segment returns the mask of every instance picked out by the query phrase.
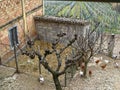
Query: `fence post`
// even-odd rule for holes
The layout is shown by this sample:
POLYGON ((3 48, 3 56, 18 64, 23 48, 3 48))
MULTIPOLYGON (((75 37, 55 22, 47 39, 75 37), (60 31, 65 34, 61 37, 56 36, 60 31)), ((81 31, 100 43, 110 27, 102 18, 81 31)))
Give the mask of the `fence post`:
POLYGON ((15 59, 16 69, 16 73, 19 73, 18 64, 17 56, 16 51, 16 42, 14 40, 13 45, 14 43, 14 53, 15 59))
POLYGON ((111 35, 110 36, 108 44, 108 56, 111 57, 113 56, 113 52, 115 40, 115 35, 113 34, 111 35))
POLYGON ((0 55, 0 65, 2 65, 2 60, 0 55))

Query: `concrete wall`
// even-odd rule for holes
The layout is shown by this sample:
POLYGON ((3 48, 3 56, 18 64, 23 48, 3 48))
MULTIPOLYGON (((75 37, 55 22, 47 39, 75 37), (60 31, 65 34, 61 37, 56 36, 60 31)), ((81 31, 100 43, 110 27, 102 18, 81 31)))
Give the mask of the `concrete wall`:
MULTIPOLYGON (((12 54, 8 55, 9 51, 11 53, 13 53, 9 45, 10 45, 9 37, 8 36, 8 32, 9 28, 10 28, 16 25, 18 29, 18 38, 20 42, 21 45, 25 44, 24 43, 24 35, 23 31, 24 29, 23 25, 22 10, 21 0, 1 0, 0 3, 0 55, 2 58, 2 60, 6 60, 12 54), (7 58, 6 56, 7 54, 7 58)), ((43 11, 41 10, 43 10, 42 5, 42 0, 25 0, 25 6, 27 17, 27 25, 28 31, 26 31, 26 35, 27 34, 29 30, 31 37, 33 37, 36 35, 35 24, 34 26, 34 21, 33 17, 37 15, 40 15, 41 16, 43 11)))
POLYGON ((61 32, 63 32, 67 34, 61 42, 64 42, 62 43, 66 42, 65 40, 67 39, 67 42, 70 38, 71 40, 73 36, 76 32, 77 35, 81 35, 83 34, 83 30, 87 28, 85 27, 89 25, 90 24, 86 21, 83 21, 75 19, 66 18, 50 17, 51 16, 47 17, 48 16, 41 17, 37 16, 39 17, 35 17, 36 30, 37 30, 39 37, 41 40, 45 40, 50 42, 54 42, 57 37, 56 35, 61 32))
MULTIPOLYGON (((85 33, 85 29, 86 31, 88 27, 89 30, 89 26, 90 24, 88 22, 84 21, 82 21, 74 19, 62 18, 52 17, 48 16, 50 17, 45 16, 43 17, 37 16, 39 17, 35 17, 36 30, 37 30, 39 38, 42 40, 46 40, 50 42, 51 42, 55 41, 56 37, 57 34, 61 32, 63 32, 67 33, 67 36, 64 37, 63 41, 60 42, 64 42, 62 43, 66 42, 65 40, 71 39, 75 33, 79 35, 83 35, 85 33)), ((120 57, 119 53, 120 51, 120 35, 115 35, 115 46, 113 51, 113 55, 118 55, 116 56, 120 57)), ((110 36, 110 34, 104 34, 103 38, 103 42, 104 42, 102 46, 103 49, 106 49, 104 50, 106 54, 107 55, 108 44, 110 36)))

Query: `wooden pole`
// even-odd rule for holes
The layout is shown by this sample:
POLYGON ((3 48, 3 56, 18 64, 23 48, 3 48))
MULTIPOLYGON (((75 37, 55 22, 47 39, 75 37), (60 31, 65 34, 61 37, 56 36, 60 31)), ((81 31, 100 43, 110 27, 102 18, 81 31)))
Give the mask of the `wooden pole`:
POLYGON ((111 57, 113 56, 113 53, 115 41, 115 35, 113 33, 111 36, 110 34, 108 45, 108 56, 111 57))
POLYGON ((14 40, 14 53, 16 66, 16 73, 19 73, 18 64, 18 62, 16 52, 16 44, 14 40))
MULTIPOLYGON (((41 63, 39 59, 39 73, 41 76, 41 63)), ((38 44, 38 51, 40 54, 40 46, 38 44)))
POLYGON ((25 4, 25 0, 21 0, 22 10, 23 17, 23 21, 24 31, 23 29, 24 36, 25 41, 26 39, 26 34, 27 28, 26 17, 25 4))
POLYGON ((0 58, 0 65, 2 65, 1 55, 0 58))

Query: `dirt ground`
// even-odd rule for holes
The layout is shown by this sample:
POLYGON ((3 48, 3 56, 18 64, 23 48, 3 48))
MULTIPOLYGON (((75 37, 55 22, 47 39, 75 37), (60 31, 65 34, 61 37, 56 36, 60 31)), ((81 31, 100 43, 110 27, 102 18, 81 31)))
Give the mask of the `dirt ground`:
MULTIPOLYGON (((18 63, 20 72, 28 73, 36 77, 39 77, 39 73, 38 66, 39 66, 38 61, 38 57, 35 57, 35 59, 31 59, 27 56, 23 55, 20 55, 16 58, 18 59, 18 63)), ((34 47, 37 51, 38 47, 37 49, 38 45, 40 45, 40 53, 43 54, 44 54, 44 50, 47 49, 51 49, 51 44, 49 43, 47 43, 43 41, 36 41, 34 47)), ((57 63, 55 55, 53 54, 54 55, 49 55, 47 58, 47 60, 50 66, 53 70, 56 69, 57 65, 57 63)), ((43 75, 45 79, 52 82, 52 78, 50 77, 52 77, 50 73, 41 65, 41 71, 42 77, 43 75)), ((64 67, 64 61, 65 63, 64 59, 67 53, 68 55, 70 51, 70 48, 69 48, 67 49, 63 52, 63 53, 61 57, 62 57, 62 64, 61 71, 64 67)), ((11 60, 13 61, 9 61, 6 65, 10 67, 14 67, 14 69, 16 65, 15 64, 15 60, 11 60)), ((63 45, 58 45, 58 49, 60 49, 62 46, 63 45)), ((63 77, 60 77, 61 80, 63 80, 63 77)))
POLYGON ((89 74, 87 74, 87 78, 85 79, 81 78, 79 74, 79 71, 77 71, 75 75, 74 76, 74 77, 71 82, 68 86, 68 87, 65 88, 65 90, 120 90, 120 85, 119 85, 120 83, 120 60, 114 60, 110 58, 103 55, 102 56, 103 58, 102 63, 104 63, 104 60, 108 60, 111 62, 109 62, 104 70, 100 67, 100 64, 96 65, 96 64, 92 62, 90 63, 89 64, 88 70, 91 70, 92 72, 92 76, 89 76, 89 74), (116 68, 114 63, 117 62, 119 65, 119 67, 117 68, 116 68))
MULTIPOLYGON (((13 60, 6 64, 6 65, 10 67, 0 66, 0 90, 55 90, 55 89, 51 74, 46 70, 42 67, 41 66, 42 72, 42 74, 45 79, 44 85, 41 85, 39 81, 38 80, 39 76, 38 65, 38 61, 37 56, 35 59, 31 59, 26 56, 20 55, 19 54, 18 58, 20 74, 14 74, 15 70, 15 64, 14 60, 13 60)), ((91 77, 87 74, 88 77, 85 79, 81 78, 79 74, 79 72, 80 70, 77 71, 74 76, 72 80, 68 82, 71 83, 66 86, 68 87, 63 87, 63 90, 120 90, 120 85, 119 87, 120 79, 120 60, 114 60, 110 58, 103 55, 97 55, 96 57, 100 57, 102 56, 103 58, 101 61, 103 64, 105 59, 110 61, 107 65, 107 66, 103 71, 100 66, 101 65, 96 65, 91 59, 91 62, 89 64, 88 70, 90 70, 92 71, 92 75, 91 77), (115 68, 114 66, 114 62, 116 62, 119 64, 119 68, 115 68)), ((37 42, 35 43, 40 44, 41 50, 41 51, 39 52, 44 53, 43 49, 47 48, 45 47, 49 48, 50 45, 43 42, 37 42)), ((50 66, 54 69, 55 66, 56 68, 56 65, 55 57, 50 57, 52 56, 48 57, 49 63, 53 65, 50 66)), ((64 77, 63 75, 60 79, 60 82, 62 83, 62 87, 64 85, 63 80, 64 82, 64 77)), ((63 58, 65 57, 66 53, 67 53, 71 50, 67 49, 63 54, 63 58)), ((35 47, 37 47, 36 45, 35 47)))
POLYGON ((47 81, 47 82, 45 81, 44 85, 41 85, 39 81, 38 82, 38 77, 33 76, 29 74, 25 73, 16 74, 14 73, 15 69, 9 67, 1 66, 0 67, 0 90, 48 90, 49 87, 49 90, 55 90, 54 87, 54 83, 52 86, 52 83, 51 83, 47 81))
MULTIPOLYGON (((87 78, 81 78, 79 74, 79 69, 71 80, 69 85, 66 86, 68 87, 63 87, 63 90, 120 90, 120 84, 119 86, 120 80, 120 60, 114 60, 109 58, 105 56, 102 56, 103 58, 102 62, 104 62, 104 60, 108 60, 111 62, 109 62, 104 70, 99 66, 101 65, 96 65, 95 63, 91 61, 88 66, 88 70, 92 70, 92 74, 91 78, 87 73, 87 78), (117 62, 119 65, 119 67, 117 68, 114 67, 114 62, 117 62)), ((14 74, 15 70, 15 69, 10 67, 0 66, 0 90, 55 90, 54 83, 50 81, 46 80, 45 79, 44 85, 41 85, 39 81, 38 82, 38 77, 35 76, 31 74, 27 73, 14 74)), ((52 77, 51 78, 52 80, 52 77)))

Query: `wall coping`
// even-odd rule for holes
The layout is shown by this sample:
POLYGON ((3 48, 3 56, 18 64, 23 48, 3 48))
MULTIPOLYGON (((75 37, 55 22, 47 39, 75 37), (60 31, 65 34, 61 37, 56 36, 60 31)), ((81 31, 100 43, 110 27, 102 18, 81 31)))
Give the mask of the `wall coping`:
POLYGON ((63 23, 66 24, 64 23, 73 24, 78 24, 82 26, 85 26, 90 24, 88 21, 77 19, 68 18, 62 17, 48 16, 35 16, 34 19, 36 21, 42 22, 40 21, 47 22, 45 21, 50 22, 59 23, 63 23))

